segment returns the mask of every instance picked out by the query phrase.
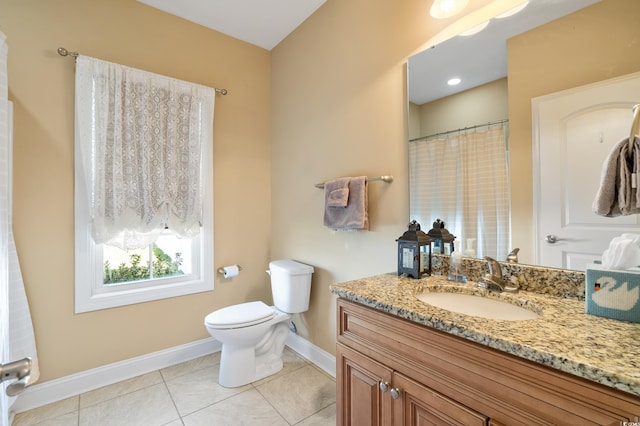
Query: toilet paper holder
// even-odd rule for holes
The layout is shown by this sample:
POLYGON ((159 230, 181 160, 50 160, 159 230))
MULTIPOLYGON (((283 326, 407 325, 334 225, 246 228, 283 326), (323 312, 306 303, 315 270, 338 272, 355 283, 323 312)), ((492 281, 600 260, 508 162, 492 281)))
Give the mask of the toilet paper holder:
MULTIPOLYGON (((217 273, 221 274, 221 275, 225 276, 225 272, 224 267, 222 267, 217 269, 217 273)), ((238 267, 238 271, 242 271, 243 268, 239 265, 234 265, 238 267)))

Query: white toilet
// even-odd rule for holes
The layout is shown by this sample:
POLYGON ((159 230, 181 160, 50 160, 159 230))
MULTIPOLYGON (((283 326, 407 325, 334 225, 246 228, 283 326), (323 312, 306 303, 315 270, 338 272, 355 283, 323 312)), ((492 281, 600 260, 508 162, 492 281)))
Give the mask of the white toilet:
POLYGON ((313 267, 291 260, 277 260, 270 262, 268 272, 270 276, 274 307, 269 306, 260 301, 248 302, 219 309, 206 316, 205 325, 211 336, 222 343, 222 349, 219 376, 219 385, 226 387, 238 387, 277 373, 283 368, 282 354, 285 342, 290 330, 290 314, 308 311, 311 283, 311 276, 314 271, 313 267))

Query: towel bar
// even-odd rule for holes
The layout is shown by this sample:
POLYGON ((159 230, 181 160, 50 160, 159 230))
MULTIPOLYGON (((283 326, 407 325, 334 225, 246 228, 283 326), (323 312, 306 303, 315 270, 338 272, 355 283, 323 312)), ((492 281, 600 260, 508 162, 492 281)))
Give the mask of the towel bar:
MULTIPOLYGON (((389 175, 383 175, 383 176, 371 178, 367 178, 366 180, 367 182, 376 181, 382 181, 388 183, 394 182, 393 181, 393 176, 389 175)), ((315 187, 320 189, 324 189, 325 184, 324 182, 322 183, 315 184, 315 187)))

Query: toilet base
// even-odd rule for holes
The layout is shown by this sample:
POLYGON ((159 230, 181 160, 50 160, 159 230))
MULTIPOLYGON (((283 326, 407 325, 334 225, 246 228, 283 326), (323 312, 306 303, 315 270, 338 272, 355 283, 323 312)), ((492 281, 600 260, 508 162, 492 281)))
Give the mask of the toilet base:
POLYGON ((283 367, 282 355, 285 341, 289 333, 289 320, 276 324, 268 335, 255 347, 240 347, 223 343, 219 371, 218 383, 222 386, 228 388, 240 387, 272 375, 280 371, 283 367))
POLYGON ((252 348, 240 351, 235 350, 227 351, 226 357, 224 348, 221 357, 218 383, 222 386, 228 388, 240 387, 272 375, 278 373, 283 367, 283 363, 282 358, 270 357, 273 359, 265 360, 253 370, 246 367, 255 362, 254 351, 252 348))

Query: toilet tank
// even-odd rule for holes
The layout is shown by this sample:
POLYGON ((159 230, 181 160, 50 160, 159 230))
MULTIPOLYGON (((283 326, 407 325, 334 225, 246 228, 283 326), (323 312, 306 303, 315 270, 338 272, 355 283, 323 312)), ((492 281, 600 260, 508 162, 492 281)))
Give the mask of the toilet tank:
POLYGON ((309 304, 311 284, 311 276, 315 269, 311 266, 291 260, 276 260, 269 263, 269 272, 271 279, 271 284, 273 299, 275 307, 284 312, 289 313, 295 313, 307 311, 309 304))

